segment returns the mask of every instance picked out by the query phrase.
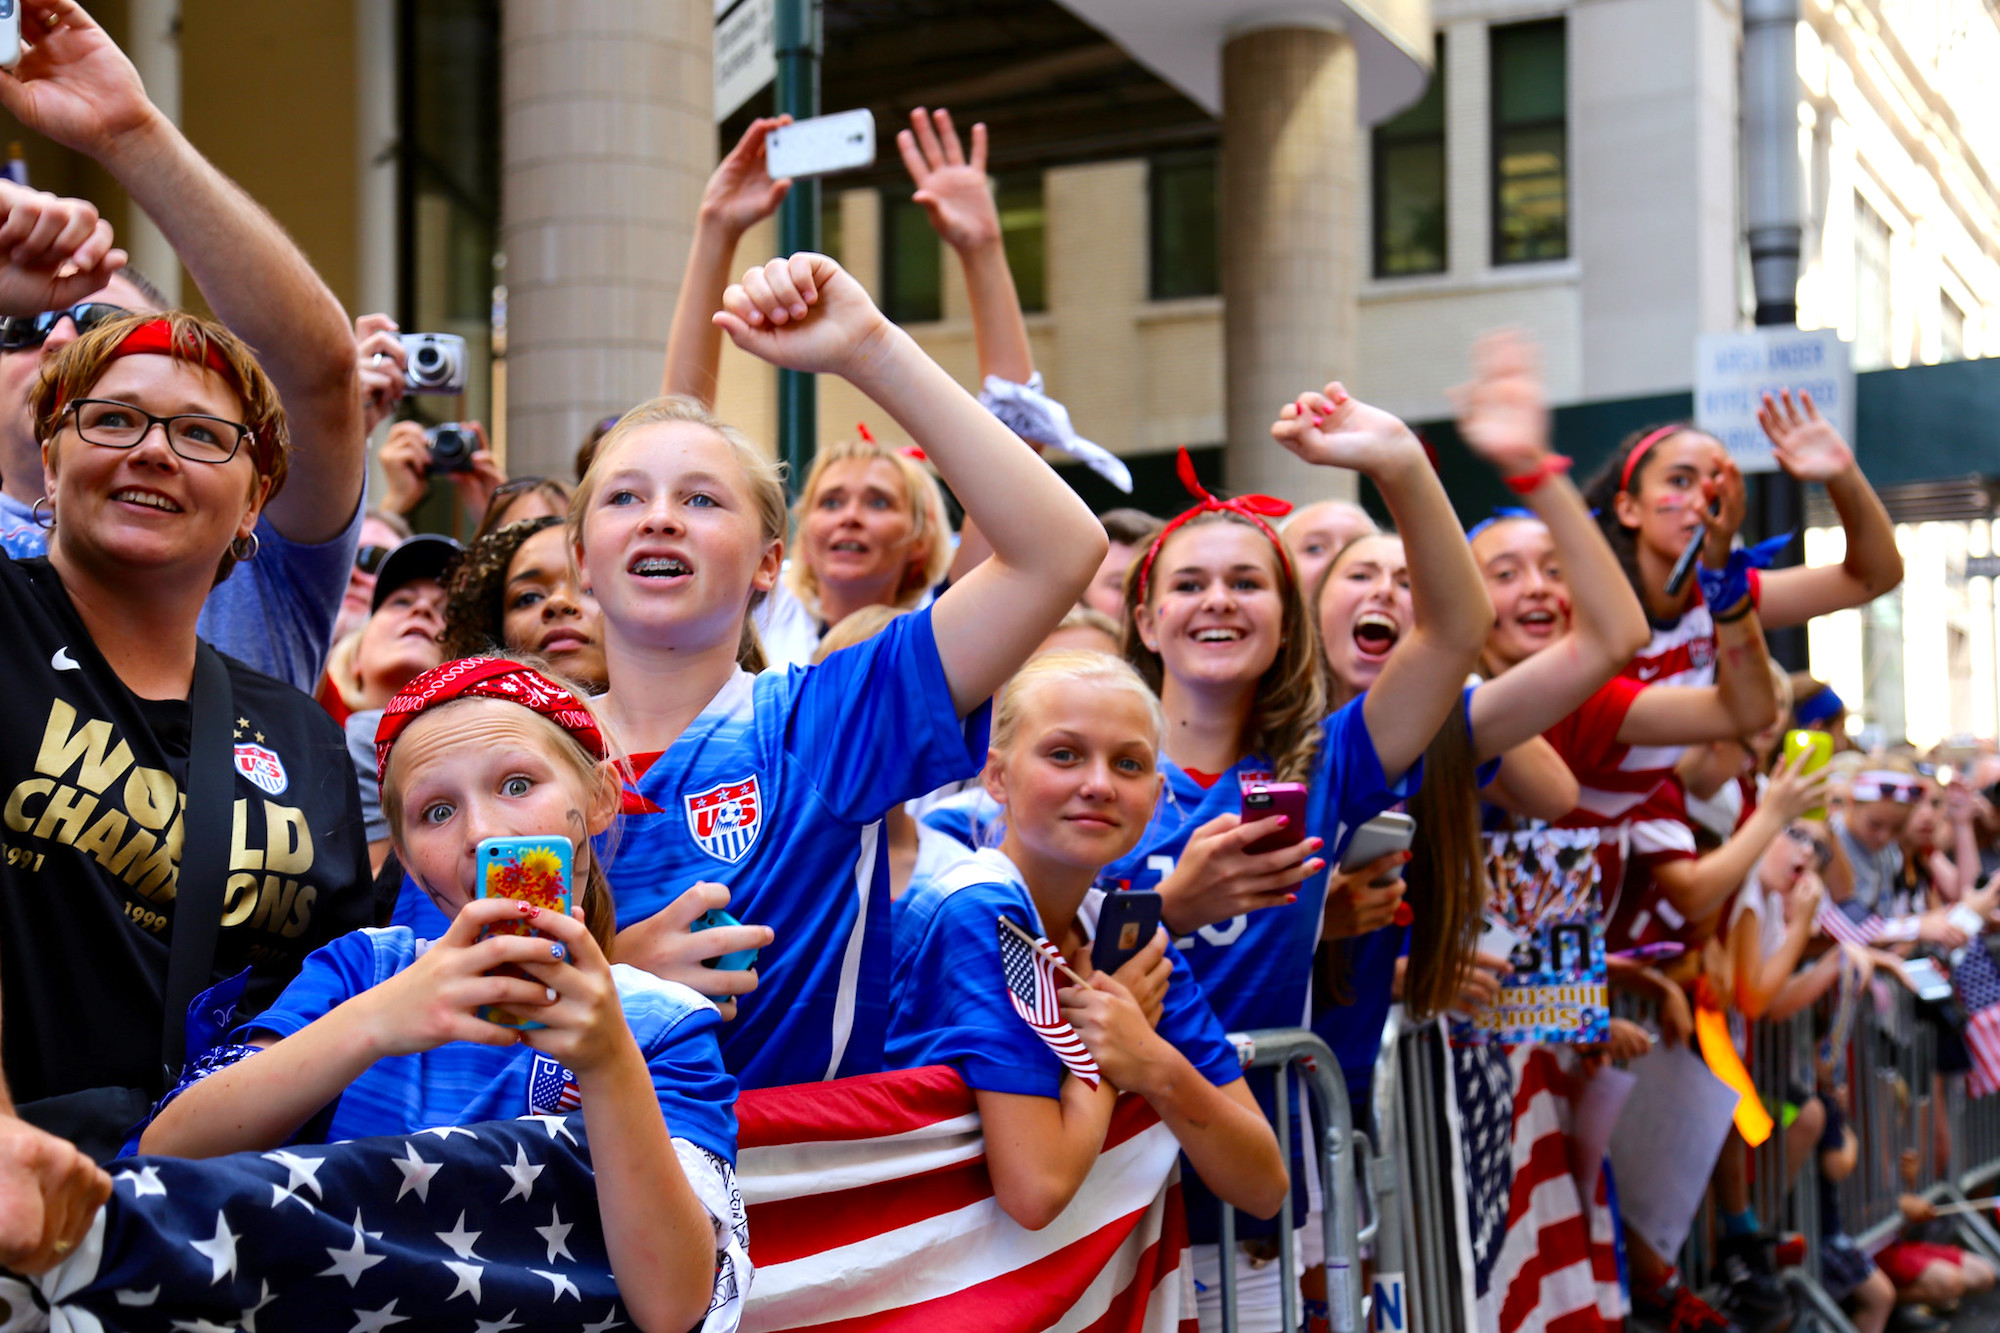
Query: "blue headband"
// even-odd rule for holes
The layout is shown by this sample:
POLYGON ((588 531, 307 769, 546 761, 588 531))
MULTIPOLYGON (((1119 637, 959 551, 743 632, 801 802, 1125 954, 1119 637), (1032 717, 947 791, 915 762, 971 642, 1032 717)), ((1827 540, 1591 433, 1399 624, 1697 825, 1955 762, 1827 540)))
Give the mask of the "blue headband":
POLYGON ((1475 539, 1485 531, 1502 521, 1517 520, 1541 521, 1538 515, 1528 509, 1520 507, 1496 507, 1490 516, 1480 521, 1467 530, 1466 537, 1469 542, 1475 539))
POLYGON ((1796 704, 1794 708, 1794 719, 1801 727, 1832 719, 1839 714, 1845 703, 1831 687, 1827 687, 1805 700, 1796 704))

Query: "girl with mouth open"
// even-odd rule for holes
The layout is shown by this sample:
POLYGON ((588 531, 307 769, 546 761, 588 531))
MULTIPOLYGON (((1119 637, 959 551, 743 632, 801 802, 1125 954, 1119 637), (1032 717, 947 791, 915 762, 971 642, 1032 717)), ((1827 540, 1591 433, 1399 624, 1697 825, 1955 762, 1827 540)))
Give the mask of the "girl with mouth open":
MULTIPOLYGON (((1395 672, 1364 700, 1330 710, 1320 675, 1318 638, 1286 550, 1262 515, 1283 512, 1282 503, 1257 496, 1222 502, 1201 493, 1185 458, 1182 478, 1204 501, 1169 524, 1128 572, 1126 657, 1159 692, 1169 721, 1162 758, 1166 786, 1146 834, 1106 875, 1163 893, 1166 922, 1227 1030, 1301 1025, 1307 1017, 1312 958, 1327 894, 1327 868, 1348 832, 1410 793, 1424 747, 1453 707, 1491 622, 1491 611, 1445 494, 1420 442, 1399 419, 1352 398, 1336 383, 1287 405, 1271 433, 1308 463, 1359 470, 1374 480, 1394 515, 1411 531, 1450 532, 1453 540, 1427 543, 1410 574, 1420 592, 1395 672), (1271 780, 1309 784, 1306 836, 1288 848, 1252 854, 1247 847, 1282 828, 1281 815, 1244 824, 1239 817, 1243 789, 1271 780)), ((1277 1312, 1276 1267, 1237 1265, 1244 1282, 1246 1329, 1277 1312)), ((1215 1240, 1216 1208, 1190 1181, 1188 1214, 1198 1240, 1215 1240)), ((1214 1288, 1218 1253, 1207 1243, 1196 1250, 1196 1277, 1214 1288)), ((1266 1077, 1252 1082, 1268 1102, 1275 1085, 1266 1077)), ((1386 857, 1369 869, 1379 877, 1397 862, 1386 857)))
POLYGON ((689 398, 663 398, 629 411, 600 441, 567 520, 578 571, 600 605, 608 690, 602 706, 634 756, 614 883, 619 915, 616 957, 712 995, 736 996, 737 1017, 722 1030, 724 1062, 746 1087, 809 1082, 881 1069, 886 1021, 890 887, 886 843, 875 824, 889 807, 975 773, 986 756, 982 706, 1057 624, 1088 583, 1107 549, 1102 529, 1073 491, 878 310, 861 286, 830 258, 806 252, 753 269, 727 291, 714 321, 746 352, 784 368, 843 376, 914 437, 966 503, 995 552, 931 603, 816 666, 768 672, 751 614, 776 586, 784 557, 785 493, 778 471, 744 435, 689 398), (703 968, 703 960, 761 947, 760 971, 703 968), (748 924, 690 932, 696 918, 724 906, 748 924))

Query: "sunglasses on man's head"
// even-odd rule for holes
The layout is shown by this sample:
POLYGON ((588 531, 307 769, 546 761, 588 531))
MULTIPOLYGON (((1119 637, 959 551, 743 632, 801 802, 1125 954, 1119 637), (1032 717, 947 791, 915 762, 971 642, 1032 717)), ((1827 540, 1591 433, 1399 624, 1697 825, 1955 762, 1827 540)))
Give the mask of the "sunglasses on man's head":
POLYGON ((83 302, 64 309, 42 312, 33 316, 11 316, 0 318, 0 351, 24 350, 42 346, 59 322, 65 318, 70 318, 80 336, 108 321, 130 312, 126 308, 103 302, 83 302))

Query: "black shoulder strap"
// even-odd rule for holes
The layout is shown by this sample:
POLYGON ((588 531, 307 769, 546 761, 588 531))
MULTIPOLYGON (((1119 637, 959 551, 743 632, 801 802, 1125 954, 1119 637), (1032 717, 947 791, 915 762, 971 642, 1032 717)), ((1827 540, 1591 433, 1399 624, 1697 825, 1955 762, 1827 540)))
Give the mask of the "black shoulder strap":
POLYGON ((178 1078, 186 1056, 186 1021, 189 1004, 210 985, 219 934, 231 842, 235 776, 232 739, 233 701, 227 670, 219 654, 205 642, 198 642, 189 702, 192 712, 180 859, 165 993, 162 1052, 167 1087, 178 1078))

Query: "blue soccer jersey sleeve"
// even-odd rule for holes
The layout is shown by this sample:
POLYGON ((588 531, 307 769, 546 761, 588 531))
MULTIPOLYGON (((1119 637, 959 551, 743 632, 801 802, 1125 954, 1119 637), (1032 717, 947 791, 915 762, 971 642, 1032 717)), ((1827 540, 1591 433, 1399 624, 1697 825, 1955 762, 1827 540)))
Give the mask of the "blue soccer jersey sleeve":
POLYGON ((987 705, 960 719, 937 649, 930 607, 898 617, 874 638, 832 654, 816 667, 791 669, 792 699, 786 745, 831 811, 852 824, 871 823, 892 806, 976 773, 985 760, 987 705))
POLYGON ((276 1002, 238 1030, 231 1039, 241 1041, 260 1031, 281 1038, 296 1033, 346 1000, 393 976, 413 953, 412 935, 400 927, 366 928, 337 937, 307 957, 297 977, 283 990, 276 1002))
POLYGON ((1421 784, 1421 758, 1392 784, 1385 775, 1376 747, 1368 730, 1361 696, 1335 710, 1325 721, 1309 799, 1319 816, 1314 828, 1328 838, 1328 860, 1335 863, 1357 826, 1413 794, 1421 784))

